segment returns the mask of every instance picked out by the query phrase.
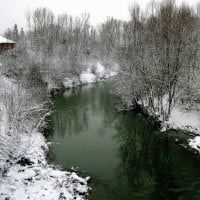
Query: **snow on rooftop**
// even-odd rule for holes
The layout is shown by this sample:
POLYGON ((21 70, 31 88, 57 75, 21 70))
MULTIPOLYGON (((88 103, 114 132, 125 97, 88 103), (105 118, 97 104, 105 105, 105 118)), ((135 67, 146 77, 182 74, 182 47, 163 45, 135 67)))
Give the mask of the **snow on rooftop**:
POLYGON ((8 39, 1 36, 0 37, 0 43, 16 43, 13 41, 8 39))

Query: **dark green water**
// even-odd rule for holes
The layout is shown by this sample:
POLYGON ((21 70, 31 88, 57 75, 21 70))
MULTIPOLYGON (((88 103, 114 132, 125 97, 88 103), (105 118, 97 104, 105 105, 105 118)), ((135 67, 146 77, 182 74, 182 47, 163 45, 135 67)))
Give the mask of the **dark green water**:
POLYGON ((172 139, 166 134, 160 133, 156 133, 152 126, 141 116, 128 113, 118 112, 113 108, 117 100, 111 94, 111 84, 106 83, 87 88, 77 89, 63 97, 59 97, 55 100, 56 110, 52 117, 53 131, 47 139, 55 143, 50 150, 50 158, 53 163, 58 164, 67 169, 73 167, 78 167, 81 171, 85 171, 93 179, 92 184, 93 189, 91 198, 97 200, 195 200, 200 200, 200 160, 172 142, 172 139))

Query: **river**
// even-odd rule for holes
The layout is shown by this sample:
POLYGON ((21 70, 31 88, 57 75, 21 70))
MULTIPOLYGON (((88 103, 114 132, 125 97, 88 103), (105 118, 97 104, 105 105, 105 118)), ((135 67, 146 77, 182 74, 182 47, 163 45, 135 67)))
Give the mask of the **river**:
POLYGON ((85 172, 85 174, 92 177, 92 190, 91 199, 98 200, 183 200, 200 200, 200 160, 196 157, 174 143, 174 139, 167 134, 156 132, 152 126, 145 118, 140 115, 126 112, 118 112, 115 108, 117 98, 112 93, 112 84, 108 83, 102 83, 67 91, 64 96, 55 98, 55 111, 52 116, 52 125, 53 129, 47 139, 54 143, 50 149, 49 158, 52 163, 61 166, 65 169, 73 167, 85 172))

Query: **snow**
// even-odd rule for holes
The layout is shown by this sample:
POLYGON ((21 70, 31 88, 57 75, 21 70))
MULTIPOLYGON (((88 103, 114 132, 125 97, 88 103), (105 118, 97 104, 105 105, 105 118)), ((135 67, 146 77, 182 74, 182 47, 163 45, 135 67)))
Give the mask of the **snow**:
POLYGON ((70 200, 77 198, 81 200, 85 199, 84 194, 88 193, 88 188, 86 184, 84 184, 84 178, 81 184, 75 179, 74 179, 72 174, 67 172, 55 170, 49 167, 45 169, 41 167, 31 167, 31 169, 26 167, 16 166, 10 169, 12 172, 12 176, 9 176, 1 181, 0 188, 0 197, 5 198, 10 198, 14 200, 40 199, 41 200, 56 200, 60 198, 70 200))
POLYGON ((87 184, 87 180, 86 182, 87 179, 85 180, 81 178, 78 176, 77 175, 75 172, 72 172, 71 177, 72 175, 73 179, 79 181, 77 182, 84 184, 82 185, 87 184))
MULTIPOLYGON (((32 200, 56 200, 60 199, 72 200, 74 199, 85 200, 91 189, 90 189, 87 184, 89 177, 83 178, 79 177, 76 173, 72 172, 63 171, 59 169, 54 166, 48 164, 46 159, 46 155, 48 151, 48 144, 43 135, 35 130, 31 133, 21 133, 17 135, 17 144, 15 144, 17 149, 17 157, 13 160, 8 158, 7 161, 0 158, 0 199, 25 200, 29 199, 32 200)), ((4 99, 6 96, 18 91, 18 87, 14 80, 7 78, 0 74, 0 82, 1 86, 0 93, 0 139, 6 139, 11 140, 7 134, 8 129, 9 130, 8 124, 9 117, 8 119, 7 106, 4 99)), ((12 97, 16 97, 13 94, 12 97)))
POLYGON ((4 134, 6 130, 6 126, 5 126, 7 119, 6 112, 5 111, 6 109, 3 103, 1 101, 0 103, 0 133, 2 133, 2 136, 4 134))
POLYGON ((189 142, 189 146, 194 149, 195 149, 200 152, 200 136, 196 136, 194 139, 190 139, 189 142))
POLYGON ((66 89, 73 88, 78 87, 76 86, 91 84, 100 81, 102 81, 110 77, 117 75, 117 71, 118 67, 115 63, 115 65, 113 65, 112 69, 107 69, 98 61, 94 61, 96 62, 89 63, 87 69, 81 73, 80 73, 79 77, 68 77, 64 78, 63 83, 63 84, 66 89))
POLYGON ((76 87, 81 84, 78 78, 74 77, 70 78, 72 79, 65 77, 67 78, 64 78, 63 84, 66 89, 67 89, 71 88, 76 87))
POLYGON ((14 170, 10 170, 6 175, 7 177, 11 177, 16 180, 18 181, 22 179, 26 179, 31 178, 35 176, 36 176, 36 174, 34 170, 30 169, 24 170, 25 171, 21 171, 19 172, 15 170, 17 169, 12 169, 14 170))
POLYGON ((1 36, 0 37, 0 43, 16 43, 13 41, 8 39, 1 36))
POLYGON ((85 200, 85 195, 88 195, 90 189, 87 184, 89 177, 81 178, 74 172, 70 173, 71 172, 62 171, 51 166, 46 162, 46 148, 48 148, 46 144, 45 138, 38 131, 31 137, 28 135, 23 135, 23 141, 27 141, 28 139, 31 141, 30 146, 26 149, 26 153, 25 158, 31 160, 34 164, 23 166, 20 164, 11 165, 8 171, 4 176, 0 182, 0 197, 5 198, 10 198, 14 200, 25 200, 29 199, 33 200, 37 199, 46 200, 51 200, 64 199, 71 200, 76 198, 81 200, 85 200))
MULTIPOLYGON (((176 130, 180 130, 193 133, 197 135, 194 139, 189 139, 188 141, 188 145, 192 148, 199 151, 200 154, 200 110, 198 109, 199 105, 195 105, 193 109, 185 105, 183 105, 177 102, 173 105, 168 120, 164 121, 163 122, 163 117, 164 116, 160 115, 160 112, 156 112, 149 109, 148 104, 148 100, 147 102, 144 98, 143 105, 141 101, 138 101, 139 104, 144 106, 149 114, 150 115, 156 116, 161 123, 161 131, 164 132, 167 130, 173 129, 176 130)), ((165 111, 167 110, 168 102, 168 98, 166 94, 163 98, 162 103, 163 101, 163 107, 165 111)), ((158 107, 157 103, 155 98, 154 104, 158 107)))
POLYGON ((4 136, 5 136, 5 133, 8 128, 7 126, 8 122, 8 117, 6 105, 3 103, 5 96, 7 96, 12 90, 15 91, 17 90, 17 87, 13 80, 1 75, 0 76, 0 83, 1 87, 0 92, 0 134, 4 136))
POLYGON ((88 72, 84 72, 80 74, 80 81, 82 85, 83 83, 83 85, 92 83, 96 82, 96 78, 98 78, 93 74, 88 72))
POLYGON ((110 77, 116 76, 117 74, 117 70, 113 70, 115 71, 110 71, 109 73, 110 77))
POLYGON ((63 82, 64 87, 67 88, 72 88, 73 86, 73 80, 69 79, 70 78, 65 78, 63 82))
POLYGON ((185 110, 175 107, 172 111, 168 121, 167 120, 167 124, 169 127, 173 127, 174 129, 187 130, 185 131, 193 132, 199 134, 200 132, 200 119, 198 118, 198 114, 200 114, 196 111, 189 111, 185 110))
POLYGON ((200 154, 200 136, 197 136, 200 135, 200 113, 196 108, 195 110, 189 109, 191 110, 187 109, 187 110, 180 106, 175 105, 170 114, 168 121, 164 122, 163 124, 162 131, 164 131, 168 129, 173 129, 186 131, 191 132, 197 134, 197 135, 194 139, 190 139, 188 140, 188 144, 191 148, 199 151, 200 154))
POLYGON ((97 62, 96 68, 96 72, 94 73, 96 73, 98 77, 103 78, 105 75, 106 71, 104 66, 99 62, 97 62))

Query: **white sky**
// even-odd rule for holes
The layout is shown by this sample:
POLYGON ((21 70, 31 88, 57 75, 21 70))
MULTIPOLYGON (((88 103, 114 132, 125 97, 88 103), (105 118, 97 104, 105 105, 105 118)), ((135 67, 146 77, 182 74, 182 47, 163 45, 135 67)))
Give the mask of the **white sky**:
MULTIPOLYGON (((22 27, 26 27, 25 13, 27 9, 31 10, 40 7, 46 7, 52 10, 55 14, 68 13, 74 15, 78 15, 86 11, 86 12, 90 13, 91 17, 90 20, 93 25, 95 25, 105 20, 107 16, 113 16, 114 18, 128 20, 129 18, 129 13, 128 8, 136 2, 136 0, 0 0, 0 33, 2 33, 8 28, 12 28, 16 22, 19 28, 22 27)), ((179 4, 184 1, 189 3, 190 5, 194 5, 200 0, 177 0, 176 2, 179 4)), ((138 0, 137 2, 144 8, 149 2, 149 0, 138 0)))

